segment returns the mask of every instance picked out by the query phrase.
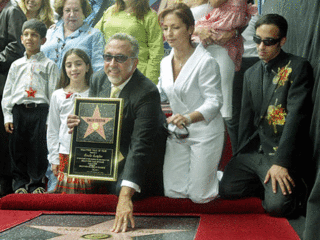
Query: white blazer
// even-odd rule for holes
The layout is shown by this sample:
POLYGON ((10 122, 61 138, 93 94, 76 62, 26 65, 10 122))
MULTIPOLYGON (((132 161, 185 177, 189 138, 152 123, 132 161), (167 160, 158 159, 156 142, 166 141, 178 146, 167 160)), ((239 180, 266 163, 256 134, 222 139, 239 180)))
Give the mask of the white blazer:
MULTIPOLYGON (((198 44, 194 52, 190 57, 182 68, 176 80, 174 82, 172 63, 174 50, 166 57, 161 61, 160 76, 158 86, 160 92, 162 96, 166 96, 170 103, 174 115, 175 114, 187 114, 196 111, 200 112, 206 120, 189 125, 190 138, 196 137, 195 138, 207 136, 211 136, 215 133, 219 133, 225 131, 223 120, 220 111, 222 104, 221 81, 219 66, 217 62, 211 56, 209 52, 204 48, 202 44, 198 44)), ((177 127, 170 124, 168 128, 172 131, 179 131, 177 127)))

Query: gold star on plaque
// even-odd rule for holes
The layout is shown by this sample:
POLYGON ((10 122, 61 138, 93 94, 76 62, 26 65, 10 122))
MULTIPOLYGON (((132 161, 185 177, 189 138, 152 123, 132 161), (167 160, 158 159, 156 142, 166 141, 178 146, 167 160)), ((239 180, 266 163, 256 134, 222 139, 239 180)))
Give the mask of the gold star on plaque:
POLYGON ((94 132, 97 132, 102 138, 106 140, 106 138, 103 126, 111 120, 114 118, 102 118, 100 114, 99 106, 97 105, 94 112, 92 117, 81 117, 87 124, 88 122, 88 127, 84 136, 85 139, 88 135, 89 135, 94 132))

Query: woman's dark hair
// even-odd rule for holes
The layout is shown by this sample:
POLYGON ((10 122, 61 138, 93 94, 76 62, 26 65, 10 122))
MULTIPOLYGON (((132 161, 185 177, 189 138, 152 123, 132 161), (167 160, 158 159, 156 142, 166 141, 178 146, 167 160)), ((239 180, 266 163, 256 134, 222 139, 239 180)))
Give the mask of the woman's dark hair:
POLYGON ((159 14, 158 19, 160 25, 162 25, 164 17, 169 14, 174 14, 179 18, 181 19, 183 23, 187 26, 187 29, 195 25, 195 20, 192 13, 190 9, 186 4, 182 3, 178 3, 172 5, 167 8, 166 8, 159 14))
POLYGON ((80 49, 74 48, 67 51, 64 56, 61 69, 61 73, 60 80, 57 85, 57 89, 63 88, 67 87, 70 83, 70 79, 67 75, 65 67, 65 65, 67 57, 71 55, 71 54, 75 54, 76 55, 82 59, 86 65, 89 65, 89 69, 85 76, 86 84, 89 85, 89 82, 91 77, 93 73, 93 71, 90 59, 86 53, 86 52, 80 49))
MULTIPOLYGON (((79 0, 83 13, 86 19, 89 15, 90 15, 92 11, 91 6, 88 0, 79 0)), ((56 12, 59 16, 61 19, 63 16, 63 9, 65 4, 67 0, 55 0, 54 7, 54 8, 56 12)))
MULTIPOLYGON (((137 19, 142 20, 144 19, 144 17, 151 9, 149 5, 149 0, 134 0, 135 2, 133 5, 133 12, 137 19)), ((125 2, 122 0, 116 0, 115 3, 114 13, 115 13, 126 10, 125 9, 125 2)))
POLYGON ((256 29, 262 25, 274 25, 278 27, 279 31, 279 38, 281 38, 286 37, 288 28, 288 24, 285 18, 280 15, 276 14, 267 14, 263 16, 256 22, 255 26, 255 30, 256 29))

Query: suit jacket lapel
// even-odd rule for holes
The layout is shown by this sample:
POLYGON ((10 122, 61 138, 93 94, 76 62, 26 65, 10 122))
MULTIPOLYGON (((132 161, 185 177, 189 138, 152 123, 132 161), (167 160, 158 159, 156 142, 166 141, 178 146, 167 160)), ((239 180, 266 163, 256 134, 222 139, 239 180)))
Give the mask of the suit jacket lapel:
POLYGON ((206 52, 206 50, 201 46, 203 45, 198 45, 195 50, 194 52, 189 58, 185 64, 182 68, 175 82, 175 84, 185 84, 187 80, 197 66, 200 61, 203 57, 203 56, 206 52))
POLYGON ((269 62, 268 64, 270 68, 269 75, 269 79, 268 89, 266 95, 263 99, 263 102, 261 110, 261 116, 264 116, 270 105, 274 105, 276 103, 271 102, 271 101, 273 98, 277 88, 278 84, 273 82, 275 77, 278 73, 278 67, 281 66, 287 61, 285 57, 285 53, 281 50, 280 54, 274 59, 269 62), (285 59, 279 61, 276 59, 285 59))
POLYGON ((124 99, 124 103, 123 107, 124 109, 127 105, 129 101, 125 100, 129 97, 130 93, 130 90, 133 89, 134 84, 135 86, 135 81, 136 81, 138 77, 137 74, 137 69, 136 69, 133 74, 130 80, 129 81, 124 87, 120 93, 119 98, 123 98, 124 99))

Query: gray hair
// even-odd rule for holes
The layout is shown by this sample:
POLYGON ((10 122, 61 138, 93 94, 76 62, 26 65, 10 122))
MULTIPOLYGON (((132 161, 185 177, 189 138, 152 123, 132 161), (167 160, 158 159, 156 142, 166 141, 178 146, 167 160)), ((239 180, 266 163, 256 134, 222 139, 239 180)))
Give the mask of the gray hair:
POLYGON ((106 44, 106 46, 113 40, 117 40, 128 41, 131 45, 132 54, 131 57, 138 58, 139 50, 139 44, 137 40, 132 36, 125 33, 117 33, 115 34, 109 38, 106 44))

